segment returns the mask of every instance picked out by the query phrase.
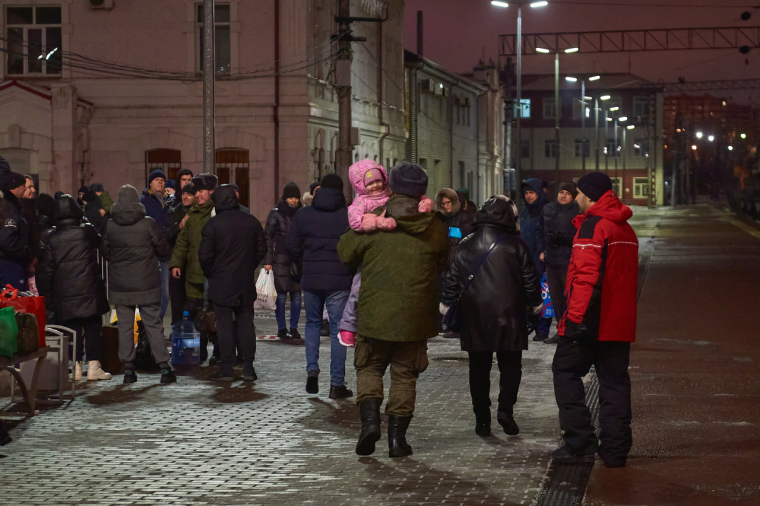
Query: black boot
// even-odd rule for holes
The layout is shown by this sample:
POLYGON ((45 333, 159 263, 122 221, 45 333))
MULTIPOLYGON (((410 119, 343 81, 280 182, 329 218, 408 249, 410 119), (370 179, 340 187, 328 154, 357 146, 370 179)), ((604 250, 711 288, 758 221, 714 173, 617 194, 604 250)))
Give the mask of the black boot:
MULTIPOLYGON (((0 446, 4 446, 12 441, 12 439, 6 430, 1 421, 0 422, 0 446)), ((379 439, 379 426, 378 429, 378 436, 375 440, 379 439)), ((378 424, 379 422, 379 410, 378 412, 378 424)), ((373 443, 373 452, 374 450, 374 441, 373 443)), ((358 448, 357 451, 358 453, 358 448)))
POLYGON ((394 458, 409 456, 413 453, 410 445, 406 441, 405 435, 412 417, 400 417, 396 415, 389 415, 388 420, 389 425, 388 432, 389 457, 394 458))
POLYGON ((380 413, 380 407, 382 403, 382 399, 378 398, 370 398, 361 402, 359 406, 362 422, 362 427, 356 447, 356 454, 365 456, 373 454, 375 450, 375 443, 381 438, 381 431, 380 426, 381 422, 380 413))

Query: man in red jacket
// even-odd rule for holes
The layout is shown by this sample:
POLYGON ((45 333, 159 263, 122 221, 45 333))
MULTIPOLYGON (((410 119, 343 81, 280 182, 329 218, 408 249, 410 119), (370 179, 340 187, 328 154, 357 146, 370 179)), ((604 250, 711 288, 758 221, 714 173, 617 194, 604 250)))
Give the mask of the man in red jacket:
POLYGON ((573 244, 566 289, 567 306, 559 326, 559 341, 552 366, 556 399, 559 409, 560 425, 564 433, 565 445, 554 452, 553 457, 558 460, 594 454, 598 452, 607 467, 623 467, 632 445, 630 379, 628 373, 630 345, 635 339, 637 309, 638 239, 628 221, 632 215, 631 209, 623 204, 612 190, 611 179, 603 173, 595 172, 586 175, 578 181, 578 202, 582 213, 572 221, 578 229, 573 244), (582 380, 594 364, 599 384, 601 442, 599 446, 585 398, 582 380))

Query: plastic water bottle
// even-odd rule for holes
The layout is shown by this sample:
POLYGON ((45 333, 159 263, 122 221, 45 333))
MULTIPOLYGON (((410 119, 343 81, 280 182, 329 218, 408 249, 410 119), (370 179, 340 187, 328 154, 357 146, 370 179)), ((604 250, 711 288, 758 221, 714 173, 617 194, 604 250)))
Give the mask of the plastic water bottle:
POLYGON ((188 311, 183 311, 183 319, 172 327, 172 349, 171 358, 172 364, 179 365, 196 365, 200 363, 200 333, 196 331, 194 323, 191 319, 188 311))

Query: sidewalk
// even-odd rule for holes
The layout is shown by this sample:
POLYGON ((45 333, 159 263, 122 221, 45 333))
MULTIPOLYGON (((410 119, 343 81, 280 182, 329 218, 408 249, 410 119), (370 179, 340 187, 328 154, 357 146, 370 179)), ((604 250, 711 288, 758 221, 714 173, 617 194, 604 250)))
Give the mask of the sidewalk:
POLYGON ((760 356, 757 319, 760 296, 760 232, 734 219, 729 213, 707 206, 671 210, 645 211, 633 217, 638 233, 644 224, 653 232, 652 250, 640 299, 637 342, 632 348, 631 365, 634 445, 626 469, 606 469, 598 459, 589 480, 584 503, 590 506, 613 505, 760 505, 760 475, 756 467, 760 457, 760 356))

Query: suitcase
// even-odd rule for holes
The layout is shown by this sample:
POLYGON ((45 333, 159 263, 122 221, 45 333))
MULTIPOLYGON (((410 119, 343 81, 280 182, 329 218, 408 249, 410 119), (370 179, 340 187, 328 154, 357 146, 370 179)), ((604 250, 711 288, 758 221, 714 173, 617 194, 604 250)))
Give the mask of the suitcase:
POLYGON ((102 337, 101 366, 103 370, 114 375, 122 374, 124 371, 124 366, 118 356, 119 340, 119 334, 117 325, 108 325, 102 327, 102 337))

